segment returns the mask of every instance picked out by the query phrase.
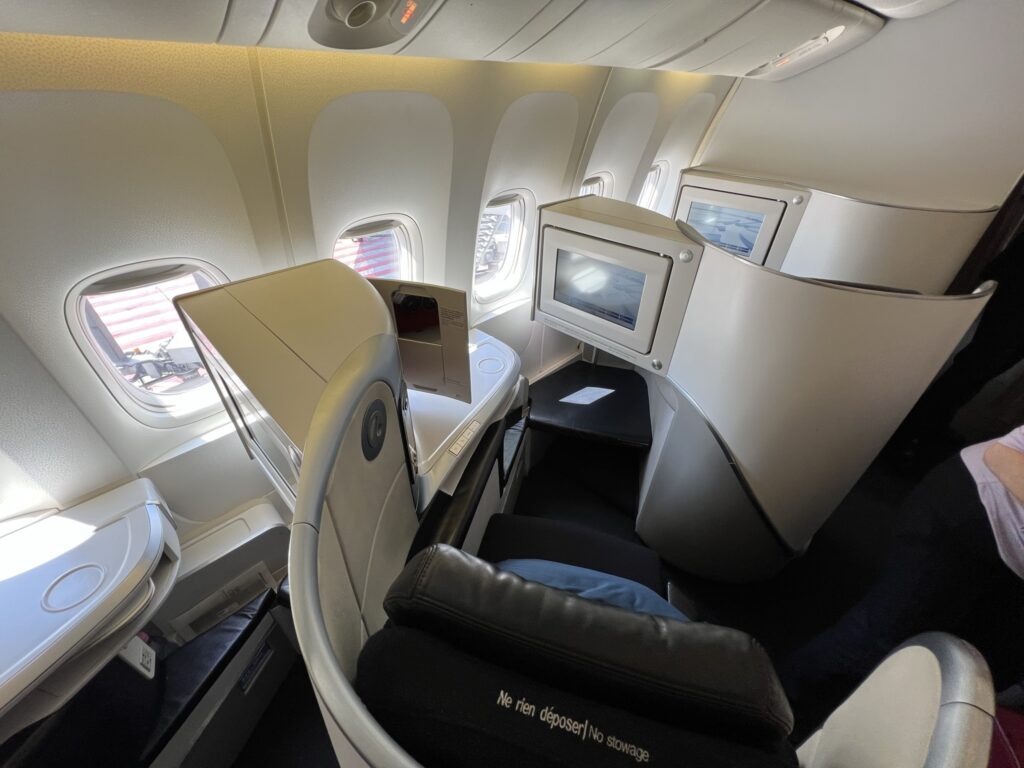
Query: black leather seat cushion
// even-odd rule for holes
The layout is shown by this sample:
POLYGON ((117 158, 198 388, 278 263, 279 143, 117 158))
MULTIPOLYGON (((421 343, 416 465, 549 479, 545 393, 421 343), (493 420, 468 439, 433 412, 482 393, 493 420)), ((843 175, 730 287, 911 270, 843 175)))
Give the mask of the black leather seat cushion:
POLYGON ((462 545, 501 450, 503 441, 504 427, 503 422, 494 422, 486 429, 463 472, 455 489, 451 496, 441 492, 437 493, 420 521, 409 552, 409 558, 431 544, 442 543, 458 546, 462 545))
POLYGON ((142 763, 147 764, 157 756, 248 639, 273 603, 273 592, 267 590, 238 611, 187 643, 166 658, 163 664, 164 672, 164 697, 157 721, 150 735, 142 763))
POLYGON ((666 581, 659 556, 649 548, 573 523, 521 515, 499 514, 490 519, 478 550, 478 557, 491 563, 520 558, 547 560, 587 568, 632 580, 649 588, 664 597, 666 593, 666 581))
POLYGON ((17 765, 26 768, 61 766, 149 766, 174 735, 254 631, 274 600, 269 589, 241 609, 159 661, 156 678, 147 681, 118 658, 113 659, 59 711, 33 728, 46 729, 27 733, 28 739, 10 739, 0 751, 0 766, 17 765))
POLYGON ((792 748, 784 739, 765 749, 671 726, 605 702, 590 699, 581 693, 483 659, 421 630, 391 625, 370 638, 359 659, 355 688, 374 717, 416 760, 428 768, 627 768, 631 766, 692 766, 702 768, 794 768, 797 764, 792 748))
POLYGON ((276 593, 278 602, 285 607, 290 608, 290 580, 286 575, 279 585, 276 593))
POLYGON ((696 622, 682 623, 617 608, 524 580, 453 547, 438 544, 417 555, 400 574, 385 599, 384 608, 395 625, 424 630, 463 651, 589 698, 669 725, 774 749, 791 731, 794 718, 767 654, 756 641, 740 631, 696 622))
POLYGON ((532 384, 530 390, 531 397, 530 424, 534 428, 575 435, 597 441, 643 449, 650 448, 652 437, 647 386, 643 378, 634 370, 600 366, 580 361, 573 364, 532 384), (589 405, 561 403, 563 398, 587 387, 600 387, 615 390, 589 405))

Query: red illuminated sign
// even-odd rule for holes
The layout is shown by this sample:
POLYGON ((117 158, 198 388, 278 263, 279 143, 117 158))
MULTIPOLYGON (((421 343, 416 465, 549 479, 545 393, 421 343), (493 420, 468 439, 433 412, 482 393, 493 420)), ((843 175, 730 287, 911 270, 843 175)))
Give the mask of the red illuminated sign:
POLYGON ((405 9, 400 18, 400 22, 403 26, 408 23, 414 14, 418 6, 417 0, 405 0, 405 9))

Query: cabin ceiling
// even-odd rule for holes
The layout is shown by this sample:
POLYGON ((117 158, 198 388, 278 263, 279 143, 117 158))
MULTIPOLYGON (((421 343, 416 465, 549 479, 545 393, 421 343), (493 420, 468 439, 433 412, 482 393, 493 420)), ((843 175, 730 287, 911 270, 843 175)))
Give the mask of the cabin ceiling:
POLYGON ((0 31, 304 49, 342 50, 451 59, 582 64, 639 69, 659 69, 771 80, 782 80, 831 59, 863 43, 881 29, 888 19, 921 15, 948 4, 953 0, 864 0, 858 4, 844 0, 515 0, 194 0, 52 0, 8 0, 0 6, 0 31))

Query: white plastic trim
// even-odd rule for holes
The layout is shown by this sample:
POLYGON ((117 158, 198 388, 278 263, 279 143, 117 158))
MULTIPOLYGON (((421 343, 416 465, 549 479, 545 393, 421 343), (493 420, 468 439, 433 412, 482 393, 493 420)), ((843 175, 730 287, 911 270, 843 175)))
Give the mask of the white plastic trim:
POLYGON ((345 225, 330 245, 331 251, 324 256, 333 259, 333 250, 337 240, 347 236, 353 230, 361 230, 365 233, 372 231, 385 231, 398 224, 399 238, 403 241, 406 251, 403 255, 401 269, 403 280, 422 280, 423 270, 423 239, 416 221, 411 216, 400 213, 387 213, 359 219, 345 225), (374 224, 380 224, 380 230, 371 230, 374 224))
POLYGON ((126 412, 138 421, 148 426, 160 428, 169 428, 193 423, 222 410, 222 403, 211 381, 207 397, 189 398, 190 404, 175 404, 168 398, 138 390, 127 384, 113 369, 93 341, 84 321, 82 301, 96 283, 116 277, 129 277, 133 273, 161 267, 187 266, 201 272, 215 283, 221 284, 229 282, 228 277, 213 264, 193 257, 169 256, 162 258, 130 263, 101 271, 78 282, 68 293, 64 307, 67 326, 77 345, 104 386, 126 412))
POLYGON ((510 243, 510 251, 514 244, 515 252, 506 254, 506 263, 501 270, 502 274, 495 278, 501 286, 492 292, 486 291, 478 292, 475 282, 475 252, 473 265, 474 273, 473 300, 490 314, 502 309, 507 305, 515 304, 525 298, 524 287, 533 287, 528 280, 531 265, 536 257, 533 251, 539 215, 535 195, 529 189, 519 188, 506 191, 494 197, 482 207, 477 224, 488 207, 515 202, 521 209, 521 220, 516 244, 510 243))

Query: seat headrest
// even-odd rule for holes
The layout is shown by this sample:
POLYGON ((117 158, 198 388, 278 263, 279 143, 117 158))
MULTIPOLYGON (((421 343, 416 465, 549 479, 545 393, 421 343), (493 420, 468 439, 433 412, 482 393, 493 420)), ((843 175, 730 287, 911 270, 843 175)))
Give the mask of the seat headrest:
POLYGON ((792 712, 768 656, 756 640, 739 631, 703 623, 685 623, 597 603, 502 571, 476 557, 446 545, 434 545, 417 554, 407 565, 390 589, 383 605, 393 624, 425 630, 479 657, 513 668, 582 694, 679 727, 728 734, 729 738, 769 743, 787 737, 793 726, 792 712))

